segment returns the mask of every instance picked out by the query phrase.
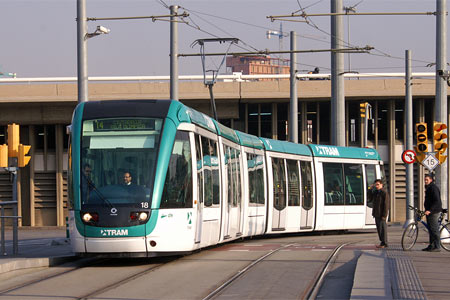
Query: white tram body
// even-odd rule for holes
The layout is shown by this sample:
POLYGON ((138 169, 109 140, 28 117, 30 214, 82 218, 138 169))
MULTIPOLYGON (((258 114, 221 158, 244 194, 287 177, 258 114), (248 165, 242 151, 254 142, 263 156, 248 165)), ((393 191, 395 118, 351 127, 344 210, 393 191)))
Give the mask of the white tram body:
MULTIPOLYGON (((151 199, 151 203, 139 202, 148 218, 135 226, 127 225, 116 226, 96 224, 82 220, 87 213, 96 214, 96 206, 76 207, 70 211, 70 227, 73 250, 79 254, 110 254, 136 256, 153 256, 188 252, 236 239, 259 235, 330 230, 366 229, 375 227, 367 194, 373 181, 384 177, 382 161, 375 149, 342 147, 322 145, 303 145, 257 137, 230 129, 174 100, 167 114, 158 149, 152 143, 147 151, 158 151, 158 157, 155 161, 154 184, 147 186, 147 199, 151 199)), ((110 199, 105 218, 113 218, 113 211, 122 210, 110 199)), ((80 166, 87 161, 94 165, 99 160, 96 148, 81 150, 97 157, 97 161, 84 160, 81 153, 80 166)), ((139 165, 135 165, 133 171, 139 174, 139 165)), ((82 175, 72 170, 74 177, 82 175)), ((101 176, 97 176, 96 181, 101 182, 101 176)), ((130 156, 134 149, 127 149, 130 156)), ((90 147, 95 144, 91 140, 90 147)), ((89 134, 95 137, 95 132, 89 134)), ((144 184, 143 180, 137 184, 144 184)))

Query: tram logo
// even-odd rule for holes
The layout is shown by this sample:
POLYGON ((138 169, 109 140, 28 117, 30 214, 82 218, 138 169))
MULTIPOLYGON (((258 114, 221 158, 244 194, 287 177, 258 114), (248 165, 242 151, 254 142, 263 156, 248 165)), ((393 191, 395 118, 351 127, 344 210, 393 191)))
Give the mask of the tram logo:
POLYGON ((340 155, 338 150, 336 147, 320 146, 315 146, 316 150, 321 155, 334 156, 338 156, 340 155))
POLYGON ((128 229, 102 229, 101 231, 101 235, 104 236, 127 236, 128 234, 128 229))

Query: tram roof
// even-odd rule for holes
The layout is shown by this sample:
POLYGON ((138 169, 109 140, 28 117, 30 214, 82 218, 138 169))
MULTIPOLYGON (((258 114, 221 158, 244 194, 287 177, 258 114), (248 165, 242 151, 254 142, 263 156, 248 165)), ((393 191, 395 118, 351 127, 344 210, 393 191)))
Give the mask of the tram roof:
POLYGON ((222 136, 238 144, 240 143, 239 137, 238 136, 234 130, 229 128, 218 122, 214 120, 213 120, 215 124, 217 129, 217 133, 221 136, 222 136))
POLYGON ((318 157, 328 157, 343 158, 366 159, 377 160, 381 160, 381 158, 376 150, 371 148, 342 147, 339 146, 321 145, 310 144, 309 146, 313 152, 313 156, 318 157))
POLYGON ((282 141, 265 138, 261 138, 262 141, 266 150, 269 151, 279 152, 293 154, 310 156, 312 155, 311 151, 309 147, 303 144, 299 144, 285 141, 282 141))
POLYGON ((245 146, 258 149, 264 149, 264 147, 263 143, 260 138, 259 138, 255 136, 238 131, 235 131, 240 140, 240 144, 243 146, 245 146))
POLYGON ((218 133, 217 132, 216 126, 213 119, 208 116, 189 107, 185 105, 180 102, 174 100, 171 105, 180 105, 177 109, 178 120, 181 122, 190 122, 194 124, 198 125, 214 133, 218 133))

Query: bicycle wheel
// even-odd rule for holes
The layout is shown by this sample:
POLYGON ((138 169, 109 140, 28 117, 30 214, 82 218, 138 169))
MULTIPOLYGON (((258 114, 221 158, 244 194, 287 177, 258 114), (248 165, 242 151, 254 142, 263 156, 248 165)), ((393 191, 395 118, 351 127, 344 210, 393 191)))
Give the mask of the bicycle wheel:
POLYGON ((417 223, 411 223, 405 228, 403 232, 401 241, 402 247, 405 251, 409 250, 415 245, 418 235, 418 227, 417 223))
POLYGON ((440 231, 440 241, 441 247, 447 251, 450 251, 450 224, 444 224, 440 231))

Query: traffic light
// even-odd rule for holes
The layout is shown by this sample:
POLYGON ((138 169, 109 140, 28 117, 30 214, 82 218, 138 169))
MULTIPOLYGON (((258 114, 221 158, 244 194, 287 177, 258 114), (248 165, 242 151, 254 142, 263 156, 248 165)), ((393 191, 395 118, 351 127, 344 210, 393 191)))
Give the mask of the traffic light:
POLYGON ((427 123, 423 122, 419 122, 421 123, 416 123, 416 138, 417 146, 415 147, 416 153, 416 160, 420 163, 425 159, 426 153, 427 151, 428 153, 428 146, 427 127, 427 123))
POLYGON ((30 151, 31 147, 32 146, 19 144, 18 151, 18 167, 25 167, 29 162, 31 158, 32 157, 25 155, 30 151))
POLYGON ((367 102, 363 102, 365 103, 360 103, 360 114, 361 118, 365 118, 366 116, 366 110, 367 102))
POLYGON ((18 155, 18 148, 20 139, 19 126, 18 124, 8 124, 8 156, 11 157, 17 157, 18 155))
POLYGON ((0 167, 6 168, 7 166, 8 168, 8 145, 4 144, 2 145, 0 145, 0 167))
POLYGON ((447 129, 447 125, 443 123, 438 122, 434 122, 433 130, 434 130, 433 136, 434 148, 436 158, 440 161, 440 165, 441 164, 446 160, 447 156, 442 154, 447 150, 448 146, 448 145, 445 140, 448 137, 446 133, 443 133, 443 130, 447 129))

